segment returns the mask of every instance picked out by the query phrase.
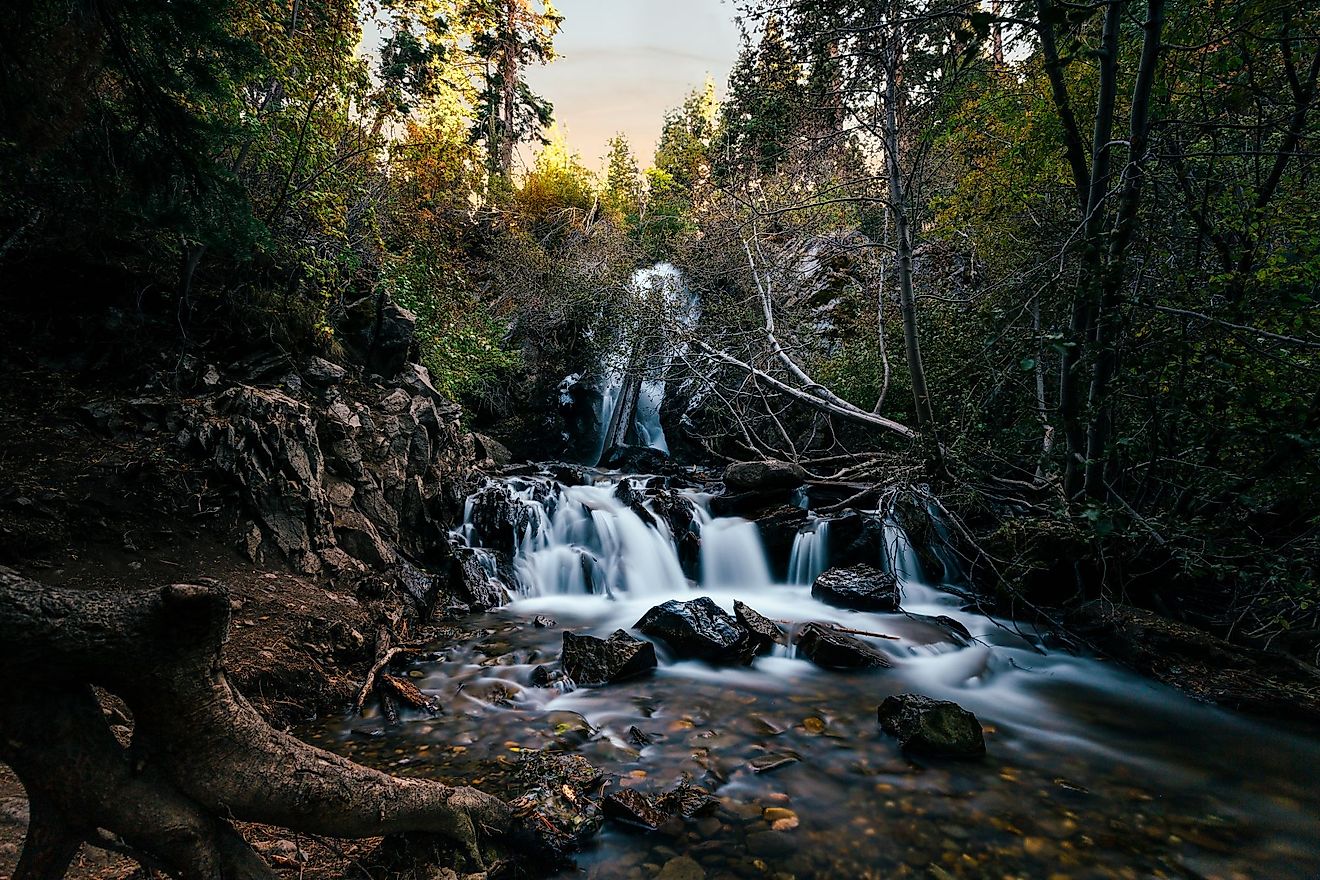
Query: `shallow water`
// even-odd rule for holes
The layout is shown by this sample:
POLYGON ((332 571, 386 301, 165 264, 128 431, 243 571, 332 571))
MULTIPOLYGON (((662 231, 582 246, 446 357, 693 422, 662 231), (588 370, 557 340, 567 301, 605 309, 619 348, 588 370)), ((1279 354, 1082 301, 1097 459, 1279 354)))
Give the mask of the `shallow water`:
POLYGON ((654 530, 617 503, 610 484, 567 490, 524 539, 517 569, 529 594, 493 614, 471 618, 409 675, 446 707, 438 718, 414 718, 387 732, 376 716, 327 720, 300 732, 320 745, 394 772, 476 782, 501 792, 522 749, 555 748, 580 751, 620 784, 658 793, 685 776, 712 789, 722 802, 716 814, 647 835, 609 826, 578 862, 588 878, 652 878, 672 859, 688 855, 711 877, 966 877, 1077 878, 1108 877, 1307 878, 1320 877, 1320 742, 1202 705, 1107 663, 1044 648, 1038 633, 961 610, 959 597, 929 582, 896 526, 887 564, 904 586, 903 614, 858 613, 826 606, 811 598, 809 586, 772 583, 752 525, 703 516, 702 584, 687 584, 658 547, 673 547, 667 526, 654 530), (819 619, 898 639, 866 639, 889 656, 895 668, 862 673, 823 671, 781 649, 746 668, 717 668, 693 661, 673 662, 660 647, 661 668, 645 679, 565 693, 528 686, 533 667, 557 659, 563 630, 602 636, 631 625, 660 600, 708 595, 729 611, 735 598, 788 625, 819 619), (974 763, 909 759, 877 727, 875 709, 886 695, 904 692, 954 700, 976 713, 986 730, 988 758, 974 763), (604 576, 590 595, 584 579, 547 562, 570 547, 594 557, 604 576), (923 616, 953 616, 974 635, 967 645, 923 616), (800 760, 760 774, 750 762, 772 754, 800 760), (634 725, 653 741, 638 751, 627 736, 634 725), (554 618, 554 628, 530 625, 536 614, 554 618))

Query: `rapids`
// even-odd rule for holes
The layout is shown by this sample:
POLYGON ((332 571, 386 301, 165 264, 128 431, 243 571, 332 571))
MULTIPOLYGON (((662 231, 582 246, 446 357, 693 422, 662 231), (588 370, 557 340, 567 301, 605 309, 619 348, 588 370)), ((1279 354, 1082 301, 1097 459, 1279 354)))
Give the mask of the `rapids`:
MULTIPOLYGON (((615 494, 618 475, 597 475, 595 485, 563 488, 538 478, 514 478, 509 487, 528 515, 511 562, 518 594, 499 612, 467 619, 430 661, 411 670, 416 684, 446 705, 445 713, 385 730, 377 717, 330 719, 302 732, 320 744, 392 771, 498 786, 519 750, 549 747, 579 751, 620 784, 657 792, 685 776, 712 789, 723 805, 715 815, 648 837, 609 825, 578 861, 588 877, 648 878, 687 856, 709 877, 961 877, 1084 878, 1099 877, 1316 878, 1320 870, 1320 742, 1204 705, 1106 662, 1056 649, 1046 633, 964 609, 956 560, 940 546, 933 548, 943 570, 929 572, 899 524, 887 520, 881 565, 896 576, 904 593, 901 613, 862 613, 826 606, 810 596, 810 583, 829 563, 829 524, 814 517, 796 538, 785 584, 773 582, 755 523, 710 515, 707 496, 686 491, 701 538, 698 579, 686 579, 672 528, 651 499, 645 517, 615 494), (814 619, 896 637, 867 639, 891 659, 894 668, 865 673, 830 673, 780 650, 742 669, 675 660, 657 645, 662 665, 653 676, 600 688, 566 691, 530 687, 531 669, 557 659, 563 629, 603 636, 632 624, 659 601, 702 595, 731 610, 735 598, 791 627, 814 619), (905 692, 953 700, 976 713, 985 728, 988 757, 971 763, 909 759, 877 728, 876 707, 887 695, 905 692), (772 772, 756 773, 750 762, 770 754, 798 759, 772 772), (968 629, 969 641, 931 618, 943 615, 968 629), (640 749, 627 736, 634 726, 652 739, 640 749), (787 815, 796 827, 771 831, 770 819, 787 815), (558 626, 532 626, 536 616, 553 617, 558 626)), ((482 537, 469 521, 457 533, 479 547, 482 537)))

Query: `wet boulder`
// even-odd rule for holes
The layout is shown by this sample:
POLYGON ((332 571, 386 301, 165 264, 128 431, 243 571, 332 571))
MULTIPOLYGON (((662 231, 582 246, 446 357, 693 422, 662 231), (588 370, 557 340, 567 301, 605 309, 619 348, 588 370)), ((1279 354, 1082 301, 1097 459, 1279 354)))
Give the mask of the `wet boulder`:
POLYGON ((652 607, 633 627, 646 635, 662 640, 679 658, 692 658, 715 662, 748 662, 749 634, 737 621, 707 596, 688 601, 672 600, 652 607))
POLYGON ((797 636, 796 643, 798 654, 818 666, 829 669, 854 669, 887 668, 892 665, 883 653, 864 642, 826 624, 812 622, 802 627, 797 636))
POLYGON ((811 591, 813 597, 829 605, 863 611, 896 611, 900 608, 901 592, 895 577, 869 564, 863 563, 845 568, 831 568, 822 573, 813 584, 811 591))
POLYGON ((561 659, 562 671, 579 686, 599 686, 639 676, 656 668, 657 662, 654 646, 649 642, 635 638, 622 630, 616 630, 607 640, 589 636, 582 636, 569 632, 564 632, 561 659))
POLYGON ((506 485, 493 483, 482 488, 471 497, 471 520, 484 546, 510 554, 516 547, 530 524, 530 512, 528 507, 519 502, 506 485))
POLYGON ((807 476, 803 468, 796 464, 773 460, 736 462, 726 468, 722 480, 728 488, 737 491, 793 490, 803 485, 807 476))
POLYGON ((735 621, 749 634, 749 647, 753 654, 761 654, 770 651, 775 644, 786 644, 785 632, 778 624, 762 615, 742 602, 734 600, 735 621))
POLYGON ((878 709, 878 719, 885 732, 895 737, 903 750, 936 757, 975 758, 984 755, 986 751, 982 728, 974 714, 953 702, 934 699, 915 694, 902 694, 886 698, 878 709))

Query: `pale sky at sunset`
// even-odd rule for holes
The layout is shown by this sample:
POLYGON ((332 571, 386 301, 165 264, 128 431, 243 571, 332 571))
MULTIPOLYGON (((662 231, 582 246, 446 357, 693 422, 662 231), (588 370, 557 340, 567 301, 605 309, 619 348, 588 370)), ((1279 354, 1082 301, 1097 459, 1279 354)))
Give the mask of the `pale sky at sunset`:
POLYGON ((565 19, 554 46, 561 57, 549 66, 529 69, 525 75, 534 90, 552 102, 561 128, 566 130, 568 144, 581 153, 585 165, 598 168, 608 139, 618 130, 627 135, 642 165, 649 165, 665 110, 680 103, 685 95, 711 75, 721 93, 740 44, 732 4, 723 0, 556 0, 556 7, 565 19))

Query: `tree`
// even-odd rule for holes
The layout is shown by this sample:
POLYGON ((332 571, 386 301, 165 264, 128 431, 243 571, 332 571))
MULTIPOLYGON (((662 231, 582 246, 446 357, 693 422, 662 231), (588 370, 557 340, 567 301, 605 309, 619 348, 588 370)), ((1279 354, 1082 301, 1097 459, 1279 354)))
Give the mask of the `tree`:
POLYGON ((780 16, 771 15, 763 26, 758 46, 744 45, 729 78, 728 93, 720 112, 721 140, 717 160, 725 174, 737 173, 739 169, 767 174, 773 173, 789 152, 802 127, 803 97, 802 71, 787 41, 780 16))
POLYGON ((643 190, 643 179, 630 145, 625 135, 618 133, 607 142, 608 151, 605 159, 606 165, 604 185, 600 197, 603 208, 616 222, 633 224, 637 221, 642 204, 643 190))
POLYGON ((491 173, 510 178, 515 147, 526 140, 545 142, 540 132, 552 121, 552 106, 532 91, 523 77, 523 71, 531 63, 545 64, 554 59, 553 39, 563 19, 549 0, 544 0, 538 11, 531 0, 471 0, 466 12, 476 23, 472 44, 473 52, 483 65, 479 75, 482 85, 477 98, 477 110, 472 132, 474 139, 485 143, 491 173))

